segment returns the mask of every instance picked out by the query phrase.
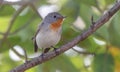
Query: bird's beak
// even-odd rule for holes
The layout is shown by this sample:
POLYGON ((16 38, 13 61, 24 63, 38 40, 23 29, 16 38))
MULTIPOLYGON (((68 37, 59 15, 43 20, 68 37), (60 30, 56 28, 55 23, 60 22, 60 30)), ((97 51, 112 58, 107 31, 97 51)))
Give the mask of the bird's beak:
POLYGON ((58 19, 60 19, 64 20, 67 16, 63 16, 58 19))

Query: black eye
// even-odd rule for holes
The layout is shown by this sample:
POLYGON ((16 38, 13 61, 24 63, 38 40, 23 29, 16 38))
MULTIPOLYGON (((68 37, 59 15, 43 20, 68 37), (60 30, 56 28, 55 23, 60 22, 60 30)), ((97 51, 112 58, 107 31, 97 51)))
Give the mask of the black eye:
POLYGON ((55 16, 52 17, 56 18, 56 14, 55 16))

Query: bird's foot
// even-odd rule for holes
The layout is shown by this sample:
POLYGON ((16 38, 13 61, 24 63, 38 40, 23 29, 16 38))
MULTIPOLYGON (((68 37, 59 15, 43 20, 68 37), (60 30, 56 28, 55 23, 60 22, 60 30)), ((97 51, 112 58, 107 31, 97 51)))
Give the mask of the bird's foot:
POLYGON ((58 55, 60 53, 57 52, 57 48, 54 48, 55 54, 58 55))
POLYGON ((43 52, 40 56, 42 59, 43 61, 44 57, 44 53, 43 52))

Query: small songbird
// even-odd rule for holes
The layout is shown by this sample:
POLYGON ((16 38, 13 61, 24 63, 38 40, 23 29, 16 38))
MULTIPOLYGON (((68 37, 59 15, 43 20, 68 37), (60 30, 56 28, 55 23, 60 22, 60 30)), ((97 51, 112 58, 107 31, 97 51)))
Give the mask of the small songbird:
POLYGON ((57 12, 51 12, 53 13, 49 13, 43 20, 39 26, 37 31, 34 37, 33 36, 34 46, 34 51, 37 52, 38 48, 41 48, 43 53, 43 54, 48 52, 50 49, 51 48, 55 48, 52 46, 54 46, 60 41, 62 29, 62 23, 65 17, 60 14, 57 12))

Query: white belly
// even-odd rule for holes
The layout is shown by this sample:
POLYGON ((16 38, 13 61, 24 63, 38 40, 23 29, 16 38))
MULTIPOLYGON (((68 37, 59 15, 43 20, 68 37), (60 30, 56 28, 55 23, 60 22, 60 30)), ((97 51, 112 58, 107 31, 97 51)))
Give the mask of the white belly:
POLYGON ((52 46, 55 46, 59 41, 61 37, 61 33, 60 35, 61 32, 57 33, 57 32, 48 31, 46 32, 39 32, 37 36, 36 37, 36 41, 38 48, 48 48, 52 46))

